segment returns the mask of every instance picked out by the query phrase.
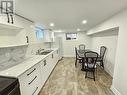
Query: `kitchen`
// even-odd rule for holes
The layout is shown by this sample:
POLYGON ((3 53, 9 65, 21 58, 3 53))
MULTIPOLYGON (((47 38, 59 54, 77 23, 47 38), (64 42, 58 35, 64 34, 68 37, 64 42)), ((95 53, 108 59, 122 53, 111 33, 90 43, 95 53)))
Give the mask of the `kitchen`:
POLYGON ((92 1, 84 0, 85 1, 79 0, 61 1, 56 0, 54 1, 49 1, 39 0, 36 2, 33 0, 16 0, 12 2, 2 0, 1 2, 6 3, 14 4, 14 13, 7 10, 1 9, 0 22, 0 84, 2 84, 0 87, 0 95, 93 95, 94 92, 97 95, 126 95, 127 93, 126 89, 127 85, 126 81, 126 57, 127 53, 125 49, 127 48, 126 39, 127 30, 126 26, 127 20, 126 21, 127 13, 127 1, 123 0, 118 0, 117 2, 114 0, 107 0, 109 1, 99 0, 92 1), (77 47, 81 44, 85 44, 85 48, 93 51, 99 53, 100 47, 105 45, 107 48, 106 54, 105 54, 104 69, 97 67, 97 73, 96 80, 94 81, 91 79, 85 77, 85 72, 80 70, 81 67, 79 63, 77 69, 75 66, 75 47, 77 47), (81 82, 77 82, 80 78, 81 82))

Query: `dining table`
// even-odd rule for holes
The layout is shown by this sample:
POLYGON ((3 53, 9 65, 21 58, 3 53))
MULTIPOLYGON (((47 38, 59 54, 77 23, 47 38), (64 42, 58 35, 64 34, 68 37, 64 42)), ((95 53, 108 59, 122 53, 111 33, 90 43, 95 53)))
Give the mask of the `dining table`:
MULTIPOLYGON (((84 49, 86 50, 77 50, 79 56, 82 60, 82 66, 81 70, 84 71, 85 71, 85 52, 89 52, 90 51, 95 52, 95 51, 88 49, 84 49)), ((96 51, 96 53, 97 53, 97 52, 96 51)), ((91 56, 92 58, 92 55, 91 56)), ((94 57, 94 56, 93 55, 93 57, 94 57)))

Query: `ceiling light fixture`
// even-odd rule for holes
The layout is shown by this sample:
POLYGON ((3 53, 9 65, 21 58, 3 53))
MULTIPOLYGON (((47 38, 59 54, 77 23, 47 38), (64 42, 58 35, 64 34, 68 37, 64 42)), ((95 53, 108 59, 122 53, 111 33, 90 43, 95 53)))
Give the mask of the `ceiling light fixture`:
POLYGON ((81 31, 82 30, 78 28, 77 31, 81 31))
POLYGON ((50 23, 51 28, 52 27, 56 25, 54 23, 50 23))
POLYGON ((87 22, 87 20, 83 20, 82 23, 82 24, 86 24, 87 22))

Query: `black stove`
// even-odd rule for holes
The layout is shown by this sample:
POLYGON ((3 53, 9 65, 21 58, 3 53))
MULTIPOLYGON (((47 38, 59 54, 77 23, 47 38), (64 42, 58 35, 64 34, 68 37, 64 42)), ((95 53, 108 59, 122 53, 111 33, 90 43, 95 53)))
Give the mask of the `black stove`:
POLYGON ((21 95, 20 92, 18 79, 17 78, 7 77, 0 76, 0 95, 21 95))

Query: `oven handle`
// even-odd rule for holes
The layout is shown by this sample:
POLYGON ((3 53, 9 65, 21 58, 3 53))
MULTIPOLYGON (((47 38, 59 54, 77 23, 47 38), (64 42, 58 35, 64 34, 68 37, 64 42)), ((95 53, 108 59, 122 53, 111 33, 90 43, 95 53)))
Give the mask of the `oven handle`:
POLYGON ((10 90, 12 91, 8 93, 8 95, 12 95, 12 94, 19 86, 19 84, 18 84, 13 88, 15 89, 10 90))

